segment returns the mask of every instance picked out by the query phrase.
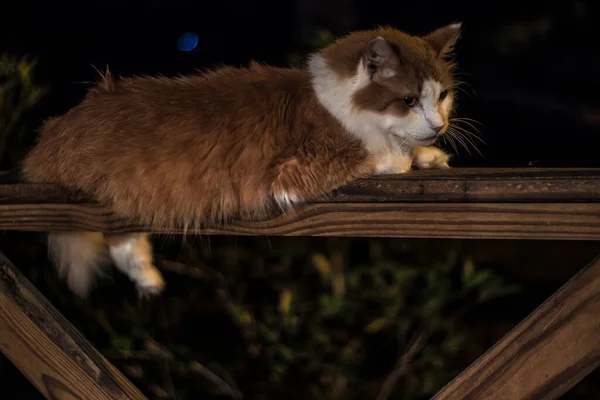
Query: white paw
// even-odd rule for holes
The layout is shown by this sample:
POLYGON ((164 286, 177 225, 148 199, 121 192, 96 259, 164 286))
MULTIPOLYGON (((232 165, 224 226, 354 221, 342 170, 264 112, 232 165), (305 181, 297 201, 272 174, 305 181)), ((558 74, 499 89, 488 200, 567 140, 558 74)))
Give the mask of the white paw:
POLYGON ((162 292, 165 286, 165 282, 159 270, 153 265, 150 265, 145 268, 138 274, 134 277, 132 277, 136 285, 137 290, 140 297, 148 297, 152 295, 156 295, 162 292))
POLYGON ((432 146, 426 147, 419 147, 414 150, 414 154, 413 163, 417 168, 422 169, 445 169, 450 168, 449 163, 450 156, 440 149, 436 147, 432 146))

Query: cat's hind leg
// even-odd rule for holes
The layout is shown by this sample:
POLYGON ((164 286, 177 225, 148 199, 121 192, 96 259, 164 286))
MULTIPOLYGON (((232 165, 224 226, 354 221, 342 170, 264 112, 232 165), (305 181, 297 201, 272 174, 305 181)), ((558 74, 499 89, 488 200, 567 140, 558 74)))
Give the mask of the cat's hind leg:
POLYGON ((163 290, 165 283, 160 272, 153 264, 153 250, 150 242, 148 233, 128 233, 126 234, 108 234, 105 236, 109 254, 117 269, 129 277, 135 284, 139 294, 143 296, 158 294, 163 290))

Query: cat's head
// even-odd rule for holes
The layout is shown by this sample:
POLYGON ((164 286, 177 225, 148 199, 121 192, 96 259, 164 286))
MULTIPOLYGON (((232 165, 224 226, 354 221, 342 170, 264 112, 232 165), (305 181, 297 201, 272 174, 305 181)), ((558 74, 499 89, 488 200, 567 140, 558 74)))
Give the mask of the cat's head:
POLYGON ((407 147, 430 145, 448 129, 448 120, 453 111, 455 90, 453 75, 454 65, 448 56, 460 35, 461 24, 453 24, 438 29, 425 36, 412 36, 392 28, 386 27, 375 30, 355 32, 335 42, 312 56, 309 61, 309 68, 312 74, 314 88, 321 103, 352 133, 362 139, 370 150, 375 151, 383 145, 382 138, 394 138, 398 143, 407 147))

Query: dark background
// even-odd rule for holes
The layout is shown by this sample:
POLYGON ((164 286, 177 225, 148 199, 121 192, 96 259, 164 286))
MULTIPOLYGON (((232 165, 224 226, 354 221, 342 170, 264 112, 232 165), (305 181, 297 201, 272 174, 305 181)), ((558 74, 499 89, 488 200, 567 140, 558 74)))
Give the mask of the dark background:
MULTIPOLYGON (((33 143, 36 127, 48 116, 63 113, 81 99, 90 83, 97 79, 95 68, 103 69, 107 65, 117 75, 194 73, 196 69, 226 64, 246 65, 251 59, 278 65, 288 65, 295 55, 313 51, 320 35, 326 30, 336 36, 355 30, 388 24, 414 34, 423 34, 448 23, 463 21, 463 35, 455 50, 465 92, 458 95, 459 116, 475 119, 487 145, 479 144, 480 153, 461 151, 454 162, 454 166, 488 167, 600 167, 600 78, 599 13, 595 1, 503 1, 487 2, 425 1, 307 0, 267 2, 153 0, 147 1, 60 1, 25 0, 0 5, 0 53, 37 58, 36 79, 50 90, 28 120, 29 129, 24 145, 33 143), (191 53, 178 50, 177 42, 182 32, 197 32, 200 42, 191 53)), ((457 368, 462 369, 535 308, 598 252, 597 242, 435 241, 381 240, 381 246, 388 250, 406 245, 423 254, 443 246, 456 248, 479 266, 488 268, 526 288, 518 295, 477 310, 464 325, 476 332, 471 344, 476 348, 462 358, 457 368)), ((170 287, 163 303, 178 302, 182 317, 160 327, 151 324, 160 307, 133 308, 134 317, 121 317, 123 306, 132 292, 129 282, 121 276, 117 290, 108 284, 99 290, 93 306, 109 316, 110 323, 118 325, 121 340, 136 323, 153 330, 156 341, 170 338, 176 343, 192 343, 194 357, 243 359, 242 353, 226 353, 237 334, 226 317, 212 317, 197 291, 194 280, 166 274, 170 287), (135 320, 136 314, 149 315, 147 323, 135 320)), ((108 348, 108 337, 84 306, 72 299, 66 289, 49 271, 43 241, 39 235, 12 232, 0 234, 0 248, 80 331, 99 348, 108 348)), ((216 237, 213 247, 252 254, 268 266, 279 245, 295 247, 302 240, 288 237, 271 243, 241 239, 233 244, 216 237)), ((6 360, 0 357, 0 383, 9 383, 27 399, 40 396, 6 360)), ((597 372, 565 395, 565 399, 596 399, 599 388, 597 372)), ((367 242, 343 240, 336 242, 314 240, 307 248, 312 251, 321 246, 323 251, 367 242)), ((137 386, 158 398, 160 392, 145 384, 158 382, 157 373, 137 386)), ((183 246, 175 239, 175 245, 157 246, 157 251, 174 254, 183 246)), ((395 361, 376 356, 375 360, 384 371, 395 361)), ((247 388, 251 378, 263 379, 260 369, 245 376, 247 388)), ((186 380, 174 382, 177 389, 193 386, 186 380)), ((225 262, 201 259, 223 268, 225 262)), ((6 157, 0 169, 13 167, 6 157)), ((111 358, 123 370, 129 366, 111 358)), ((260 293, 264 286, 255 285, 254 290, 260 293)), ((196 243, 194 249, 206 249, 196 243)))
POLYGON ((38 79, 51 85, 51 94, 44 102, 46 115, 61 113, 81 99, 86 86, 78 82, 93 82, 97 76, 92 66, 103 69, 106 64, 117 74, 161 73, 167 75, 194 72, 196 68, 225 64, 245 64, 251 59, 286 66, 288 53, 310 50, 310 43, 320 29, 327 29, 337 36, 352 30, 388 24, 415 34, 422 34, 447 23, 463 21, 463 36, 456 49, 462 80, 469 85, 459 99, 460 116, 476 119, 483 124, 480 129, 488 145, 478 145, 483 157, 474 152, 461 151, 455 162, 457 166, 539 166, 548 167, 577 166, 598 166, 600 114, 600 59, 598 50, 597 5, 592 1, 524 1, 478 2, 432 1, 303 0, 270 2, 204 1, 93 1, 81 2, 24 0, 17 6, 4 7, 1 28, 0 50, 7 50, 17 55, 28 54, 39 58, 38 79), (177 38, 186 31, 198 32, 200 42, 193 52, 178 51, 177 38))

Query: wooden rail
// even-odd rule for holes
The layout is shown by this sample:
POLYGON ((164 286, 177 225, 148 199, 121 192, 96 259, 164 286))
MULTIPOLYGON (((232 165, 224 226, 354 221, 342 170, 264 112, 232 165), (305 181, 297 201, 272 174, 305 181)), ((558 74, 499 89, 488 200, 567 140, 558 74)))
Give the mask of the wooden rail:
POLYGON ((0 252, 0 349, 46 398, 56 400, 86 400, 147 399, 135 387, 86 340, 10 262, 4 255, 0 252))
MULTIPOLYGON (((238 221, 223 228, 204 229, 187 233, 253 235, 313 235, 405 237, 600 240, 600 169, 456 169, 440 171, 415 171, 402 175, 366 179, 339 189, 292 212, 259 222, 238 221)), ((473 399, 556 399, 600 364, 600 257, 562 288, 460 375, 437 394, 434 400, 473 399)), ((48 399, 144 399, 143 395, 97 352, 0 253, 0 348, 48 399)), ((87 230, 110 232, 147 231, 145 227, 118 217, 107 207, 94 203, 80 193, 71 193, 53 185, 17 183, 0 185, 0 230, 40 231, 87 230)), ((168 233, 179 233, 183 230, 172 230, 168 233)))
POLYGON ((515 399, 557 399, 592 371, 600 365, 600 258, 598 258, 574 277, 467 369, 434 396, 434 400, 453 400, 476 399, 496 400, 515 399))
MULTIPOLYGON (((354 203, 372 202, 379 203, 392 202, 429 203, 436 202, 502 203, 600 202, 600 168, 466 168, 462 169, 409 171, 407 174, 382 176, 361 180, 341 188, 329 195, 321 198, 315 202, 354 203)), ((88 200, 84 194, 69 192, 50 184, 2 183, 2 174, 0 171, 0 204, 47 203, 80 203, 88 200)))
MULTIPOLYGON (((457 169, 444 171, 413 171, 407 174, 362 180, 322 197, 291 212, 258 222, 236 221, 224 227, 187 231, 191 233, 213 234, 311 236, 364 236, 434 238, 475 238, 600 240, 600 169, 457 169)), ((92 230, 110 232, 147 231, 146 227, 118 217, 108 208, 89 201, 83 194, 67 192, 53 185, 22 184, 0 185, 0 229, 37 231, 60 230, 92 230)), ((161 233, 182 233, 182 229, 172 229, 161 233)))

